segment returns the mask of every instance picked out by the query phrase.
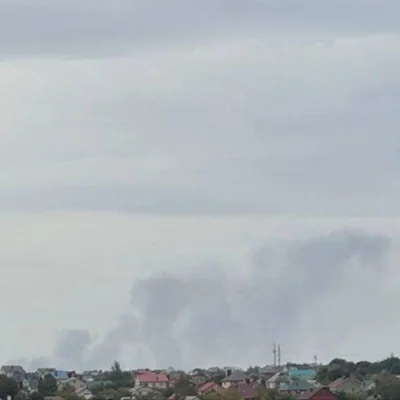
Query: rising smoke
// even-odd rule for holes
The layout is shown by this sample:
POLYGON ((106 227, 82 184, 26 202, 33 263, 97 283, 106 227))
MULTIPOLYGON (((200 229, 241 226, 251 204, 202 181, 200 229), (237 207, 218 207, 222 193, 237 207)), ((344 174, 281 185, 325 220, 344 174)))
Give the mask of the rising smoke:
MULTIPOLYGON (((311 360, 315 351, 333 357, 332 351, 338 346, 338 335, 331 334, 330 323, 342 328, 347 323, 347 331, 355 329, 356 315, 362 311, 355 301, 349 301, 354 294, 359 299, 366 296, 365 301, 379 295, 379 305, 389 300, 382 292, 381 278, 388 267, 387 259, 391 242, 389 237, 369 234, 362 231, 342 230, 327 235, 299 241, 290 241, 265 245, 252 253, 244 275, 238 280, 236 273, 227 266, 205 266, 179 274, 166 273, 134 282, 132 287, 130 308, 100 342, 96 343, 88 331, 68 331, 58 338, 52 357, 44 358, 29 363, 30 368, 44 362, 80 369, 108 367, 116 358, 128 367, 180 367, 185 368, 218 364, 247 365, 257 363, 267 363, 271 358, 271 343, 279 339, 287 358, 307 357, 311 360)), ((341 334, 339 342, 346 344, 346 337, 341 334)))

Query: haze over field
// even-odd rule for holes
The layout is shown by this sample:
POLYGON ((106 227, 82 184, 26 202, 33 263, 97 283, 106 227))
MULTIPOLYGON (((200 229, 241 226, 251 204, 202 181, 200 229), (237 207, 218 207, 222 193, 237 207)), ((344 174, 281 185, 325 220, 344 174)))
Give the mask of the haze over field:
POLYGON ((334 357, 377 360, 396 352, 400 325, 395 309, 399 301, 400 203, 400 73, 399 1, 337 0, 334 6, 322 1, 266 0, 95 0, 0 0, 0 165, 0 229, 2 240, 0 255, 1 346, 0 361, 21 363, 29 369, 44 366, 80 369, 108 367, 117 358, 125 368, 266 364, 272 362, 272 342, 281 343, 283 361, 328 361, 334 357))

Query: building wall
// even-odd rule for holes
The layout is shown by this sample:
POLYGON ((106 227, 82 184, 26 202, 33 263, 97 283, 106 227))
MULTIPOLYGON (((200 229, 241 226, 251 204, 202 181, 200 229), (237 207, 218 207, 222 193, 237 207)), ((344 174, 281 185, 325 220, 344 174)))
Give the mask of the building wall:
POLYGON ((362 390, 360 386, 355 383, 351 381, 345 381, 341 387, 340 386, 339 391, 342 391, 346 393, 358 393, 362 392, 362 390))
POLYGON ((229 388, 232 384, 242 384, 247 382, 244 379, 243 381, 231 382, 230 381, 224 382, 221 383, 221 386, 225 389, 229 388))
POLYGON ((145 386, 151 388, 153 388, 164 389, 168 387, 168 382, 161 382, 157 381, 153 382, 147 382, 143 383, 138 379, 136 379, 135 382, 135 386, 145 386))

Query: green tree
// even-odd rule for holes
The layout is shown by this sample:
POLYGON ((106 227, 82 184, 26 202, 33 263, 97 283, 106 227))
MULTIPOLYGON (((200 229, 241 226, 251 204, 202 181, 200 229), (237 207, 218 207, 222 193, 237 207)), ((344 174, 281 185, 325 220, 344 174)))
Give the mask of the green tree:
POLYGON ((121 387, 116 389, 112 388, 104 389, 103 391, 99 392, 96 394, 96 398, 103 400, 119 400, 123 397, 132 397, 132 395, 129 390, 129 389, 121 387))
POLYGON ((14 398, 14 400, 28 400, 28 396, 25 392, 21 391, 19 391, 14 398))
POLYGON ((10 396, 13 398, 18 392, 19 388, 17 383, 15 380, 4 375, 0 375, 0 398, 5 399, 8 397, 6 396, 10 396))
POLYGON ((203 396, 202 395, 202 400, 221 400, 223 399, 222 395, 216 392, 212 392, 207 394, 203 396))
POLYGON ((163 396, 163 397, 168 398, 174 393, 174 389, 173 387, 169 387, 165 389, 161 392, 163 396))
POLYGON ((131 373, 127 371, 122 370, 119 362, 115 361, 111 367, 111 370, 108 375, 108 379, 113 382, 114 382, 114 388, 125 387, 131 387, 132 385, 133 378, 131 373))
POLYGON ((345 369, 343 369, 343 367, 338 365, 334 365, 331 369, 330 367, 327 373, 327 378, 329 382, 332 382, 346 375, 345 369))
POLYGON ((210 380, 218 384, 219 385, 221 385, 221 381, 226 377, 226 375, 224 371, 221 371, 219 372, 215 374, 214 373, 210 380))
POLYGON ((337 394, 339 400, 347 400, 347 396, 345 392, 342 391, 337 394))
POLYGON ((33 392, 30 396, 30 400, 44 400, 44 395, 42 393, 38 392, 33 392))
POLYGON ((254 373, 259 373, 259 367, 257 366, 249 366, 247 370, 246 369, 246 374, 249 375, 253 374, 254 373))
POLYGON ((190 396, 195 396, 197 395, 197 391, 194 385, 190 382, 189 378, 185 375, 182 375, 176 383, 174 389, 174 393, 176 393, 179 397, 190 396))
POLYGON ((50 374, 46 374, 39 382, 38 387, 38 391, 41 393, 45 396, 53 396, 57 391, 57 382, 54 376, 50 374))
POLYGON ((63 391, 65 390, 57 392, 56 391, 55 395, 60 397, 64 399, 65 400, 82 400, 82 398, 80 398, 75 392, 67 391, 63 391))
POLYGON ((328 366, 324 366, 322 367, 321 367, 317 370, 316 379, 319 382, 325 384, 325 383, 329 383, 328 376, 329 368, 328 366))
POLYGON ((382 400, 396 400, 400 399, 400 382, 396 382, 392 381, 393 382, 378 383, 376 390, 377 394, 381 395, 382 400))
POLYGON ((96 398, 102 400, 116 400, 118 395, 116 390, 114 389, 106 389, 96 394, 96 398))
POLYGON ((115 361, 111 367, 111 371, 110 376, 109 376, 111 380, 117 380, 121 379, 123 373, 119 362, 117 361, 115 361))
POLYGON ((241 393, 238 392, 235 388, 231 387, 229 388, 223 392, 223 400, 243 400, 241 393))
POLYGON ((71 385, 67 383, 68 384, 63 385, 62 390, 62 392, 67 393, 75 393, 75 388, 71 385))
POLYGON ((267 390, 267 399, 270 400, 294 400, 294 398, 290 395, 286 394, 282 394, 278 391, 274 389, 270 390, 267 390))

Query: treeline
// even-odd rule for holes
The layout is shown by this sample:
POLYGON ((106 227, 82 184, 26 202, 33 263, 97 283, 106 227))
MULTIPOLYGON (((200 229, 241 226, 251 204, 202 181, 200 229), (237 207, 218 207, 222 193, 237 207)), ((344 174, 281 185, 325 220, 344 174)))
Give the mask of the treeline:
POLYGON ((381 361, 373 362, 365 361, 353 362, 338 358, 333 359, 329 364, 318 368, 316 379, 323 384, 332 382, 341 377, 351 377, 360 381, 364 381, 378 374, 387 373, 394 375, 400 375, 400 359, 396 357, 391 357, 381 361))

